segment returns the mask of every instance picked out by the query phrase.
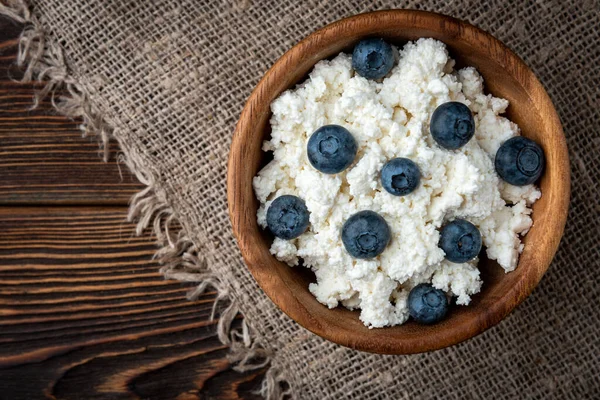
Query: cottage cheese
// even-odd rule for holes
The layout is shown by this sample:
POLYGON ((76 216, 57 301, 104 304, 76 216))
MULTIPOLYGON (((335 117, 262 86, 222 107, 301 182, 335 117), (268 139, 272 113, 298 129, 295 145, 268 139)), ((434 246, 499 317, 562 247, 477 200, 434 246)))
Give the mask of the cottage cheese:
POLYGON ((482 283, 476 260, 462 264, 455 264, 444 259, 444 252, 438 246, 440 227, 447 221, 459 217, 469 220, 480 229, 488 257, 497 261, 506 272, 514 270, 523 247, 519 235, 525 234, 532 225, 530 206, 542 195, 535 186, 516 187, 500 181, 493 167, 494 154, 505 140, 519 134, 518 126, 502 116, 509 101, 484 94, 482 78, 474 68, 456 70, 444 44, 430 38, 407 43, 399 53, 398 63, 382 82, 370 81, 353 73, 350 56, 342 53, 330 61, 319 61, 304 83, 284 93, 272 103, 271 138, 263 144, 263 151, 273 152, 274 159, 258 173, 253 183, 260 206, 257 217, 260 225, 266 228, 266 211, 274 198, 290 193, 304 199, 310 214, 310 229, 296 239, 288 241, 276 238, 271 247, 271 253, 292 267, 302 263, 314 271, 317 280, 308 287, 321 303, 331 308, 342 305, 350 309, 361 309, 360 318, 367 327, 381 327, 401 324, 408 319, 407 297, 411 288, 425 281, 457 297, 457 304, 468 305, 472 295, 479 292, 482 283), (307 140, 316 129, 327 124, 338 124, 348 129, 359 143, 356 161, 344 172, 334 175, 323 174, 311 167, 306 155, 307 140), (382 255, 370 260, 355 260, 346 252, 340 237, 341 226, 350 216, 361 210, 373 210, 385 218, 392 232, 392 240, 382 255), (436 145, 429 133, 429 120, 436 107, 447 101, 461 101, 472 110, 476 124, 475 137, 461 149, 451 152, 436 145), (422 174, 420 186, 408 196, 396 197, 382 189, 379 174, 385 162, 393 157, 408 157, 418 164, 422 174))

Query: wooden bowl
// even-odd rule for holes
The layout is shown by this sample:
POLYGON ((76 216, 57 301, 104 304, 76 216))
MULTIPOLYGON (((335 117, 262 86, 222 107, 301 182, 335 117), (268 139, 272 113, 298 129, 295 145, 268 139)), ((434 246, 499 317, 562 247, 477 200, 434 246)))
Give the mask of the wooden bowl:
POLYGON ((283 55, 262 78, 246 103, 234 134, 229 160, 227 183, 229 211, 234 233, 249 270, 266 294, 291 318, 317 335, 344 346, 364 351, 389 354, 410 354, 444 348, 477 335, 500 321, 530 294, 548 268, 560 242, 567 216, 570 191, 570 178, 567 146, 559 118, 547 93, 532 72, 518 56, 489 34, 467 23, 445 16, 421 11, 393 10, 358 15, 333 23, 310 35, 283 55), (459 67, 472 65, 484 76, 487 92, 510 101, 507 116, 521 127, 523 135, 533 139, 543 147, 548 165, 541 181, 542 198, 533 206, 533 226, 524 239, 525 247, 516 270, 507 274, 494 262, 482 258, 479 265, 484 283, 481 293, 475 296, 470 306, 454 306, 445 321, 431 326, 419 325, 411 321, 396 327, 368 329, 359 321, 358 312, 339 307, 331 310, 319 303, 307 289, 312 276, 308 268, 292 268, 274 258, 269 252, 271 240, 257 225, 256 214, 258 203, 252 188, 252 180, 263 164, 266 155, 261 149, 262 142, 269 137, 270 103, 281 93, 303 80, 317 61, 331 57, 342 51, 350 51, 356 42, 367 36, 382 37, 397 45, 422 37, 431 37, 443 41, 459 67))

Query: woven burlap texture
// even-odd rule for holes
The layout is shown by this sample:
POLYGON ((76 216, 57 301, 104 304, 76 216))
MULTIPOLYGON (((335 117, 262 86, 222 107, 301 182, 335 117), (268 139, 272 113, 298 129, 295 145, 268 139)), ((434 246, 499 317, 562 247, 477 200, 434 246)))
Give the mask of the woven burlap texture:
POLYGON ((217 287, 221 301, 219 332, 221 340, 232 347, 233 359, 241 370, 270 363, 262 394, 273 399, 286 394, 299 399, 402 399, 407 398, 490 399, 571 399, 600 398, 600 288, 595 279, 600 270, 600 160, 600 6, 598 1, 486 1, 472 0, 376 1, 340 0, 318 1, 222 1, 30 0, 31 15, 19 0, 3 12, 30 24, 21 41, 20 62, 29 68, 25 78, 47 79, 46 95, 61 87, 70 94, 56 101, 58 111, 84 119, 83 129, 119 141, 123 160, 148 187, 132 199, 130 218, 137 221, 138 234, 151 225, 162 245, 158 253, 165 276, 200 284, 190 295, 192 299, 209 286, 217 287), (569 220, 561 246, 551 268, 531 297, 498 326, 471 340, 443 351, 411 356, 383 356, 356 352, 325 341, 296 325, 266 298, 245 267, 231 233, 226 204, 226 163, 233 129, 246 98, 267 68, 291 46, 316 29, 340 18, 373 9, 410 8, 436 11, 461 18, 492 33, 522 57, 546 87, 562 119, 572 162, 572 200, 569 220), (238 311, 244 315, 243 328, 231 332, 229 324, 238 311))

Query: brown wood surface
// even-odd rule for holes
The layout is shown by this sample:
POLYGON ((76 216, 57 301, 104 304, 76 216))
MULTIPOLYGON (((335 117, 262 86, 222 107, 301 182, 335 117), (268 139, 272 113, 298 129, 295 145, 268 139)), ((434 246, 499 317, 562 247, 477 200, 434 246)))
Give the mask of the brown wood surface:
POLYGON ((232 370, 227 358, 227 350, 215 336, 216 321, 208 320, 215 293, 207 293, 193 303, 184 298, 189 285, 164 280, 158 273, 158 265, 150 260, 155 248, 151 236, 136 237, 132 235, 132 225, 125 221, 129 197, 143 186, 122 166, 122 180, 114 156, 109 163, 103 163, 94 138, 82 138, 78 129, 79 121, 70 121, 53 113, 47 101, 37 110, 29 110, 36 85, 13 82, 10 78, 20 75, 13 65, 16 52, 16 39, 22 27, 0 18, 0 400, 43 399, 258 399, 253 392, 259 387, 264 371, 241 374, 232 370))
POLYGON ((466 23, 444 16, 418 11, 394 10, 359 15, 334 23, 311 35, 290 50, 270 69, 251 95, 242 113, 233 140, 228 167, 228 204, 234 231, 247 264, 255 278, 272 300, 292 318, 314 333, 345 346, 378 353, 402 354, 428 351, 452 345, 478 334, 497 323, 530 294, 547 269, 560 241, 566 220, 569 200, 569 163, 566 142, 558 116, 547 94, 532 72, 514 53, 488 34, 466 23), (419 325, 411 321, 401 326, 383 329, 368 329, 358 320, 358 313, 341 308, 330 310, 318 303, 308 290, 309 277, 303 269, 291 268, 276 260, 269 252, 270 239, 257 226, 256 216, 257 204, 252 188, 252 180, 265 158, 260 145, 268 136, 269 104, 282 92, 302 79, 317 61, 351 48, 354 43, 366 36, 383 37, 398 44, 421 37, 433 37, 445 42, 459 66, 475 66, 484 77, 487 91, 511 101, 507 116, 519 125, 524 135, 537 141, 545 151, 547 167, 540 184, 543 195, 533 208, 534 225, 524 240, 525 248, 516 271, 506 275, 495 263, 482 259, 479 264, 484 283, 482 292, 474 297, 469 307, 454 308, 447 319, 433 326, 419 325))
POLYGON ((124 165, 118 165, 116 155, 118 151, 116 143, 111 143, 111 158, 107 164, 103 162, 97 139, 93 137, 82 138, 79 121, 72 121, 54 113, 49 99, 44 99, 37 109, 31 110, 34 92, 43 88, 42 84, 21 83, 17 81, 23 74, 15 65, 17 39, 22 27, 4 18, 0 18, 0 170, 2 174, 0 181, 0 204, 37 204, 41 205, 56 204, 92 205, 105 204, 122 205, 127 203, 130 197, 143 187, 124 165))

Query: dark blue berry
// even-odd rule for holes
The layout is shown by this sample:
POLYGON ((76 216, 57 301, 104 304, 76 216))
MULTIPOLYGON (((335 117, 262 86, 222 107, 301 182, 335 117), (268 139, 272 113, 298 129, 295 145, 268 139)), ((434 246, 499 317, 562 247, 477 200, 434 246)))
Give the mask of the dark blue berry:
POLYGON ((346 129, 338 125, 326 125, 316 130, 311 136, 308 141, 307 148, 307 155, 310 162, 313 167, 322 172, 329 174, 333 174, 341 172, 351 165, 355 158, 357 153, 357 144, 351 133, 346 129))
POLYGON ((368 79, 378 79, 384 77, 392 68, 394 64, 394 55, 392 45, 379 38, 371 38, 362 40, 355 46, 352 57, 352 67, 359 75, 368 79))
POLYGON ((385 219, 373 211, 366 210, 357 213, 351 216, 344 224, 342 230, 342 241, 346 249, 351 256, 361 259, 369 259, 381 254, 390 241, 390 231, 385 219))
POLYGON ((527 138, 520 136, 516 136, 504 142, 497 152, 495 159, 495 169, 499 176, 505 181, 513 185, 520 186, 531 184, 538 180, 542 174, 545 164, 545 157, 542 148, 535 142, 527 138))
POLYGON ((284 195, 275 199, 271 204, 267 211, 267 225, 270 231, 277 237, 288 240, 295 238, 305 232, 309 224, 309 213, 304 201, 298 197, 291 195, 284 195))
POLYGON ((384 189, 393 195, 398 196, 404 196, 414 191, 419 184, 421 175, 418 167, 412 160, 405 158, 396 158, 387 162, 381 170, 381 182, 384 189))
POLYGON ((479 254, 482 246, 482 240, 481 235, 477 227, 468 221, 461 219, 456 219, 443 227, 441 231, 439 246, 445 252, 447 260, 456 263, 463 263, 473 259, 479 254))
POLYGON ((440 146, 450 150, 454 150, 463 146, 473 137, 475 129, 475 123, 470 109, 462 103, 458 102, 447 102, 436 108, 431 118, 430 125, 430 131, 433 138, 440 146))
POLYGON ((409 315, 416 321, 423 324, 433 324, 440 321, 446 316, 448 309, 448 300, 446 295, 442 290, 434 288, 431 284, 422 283, 414 287, 409 294, 408 301, 409 315))

